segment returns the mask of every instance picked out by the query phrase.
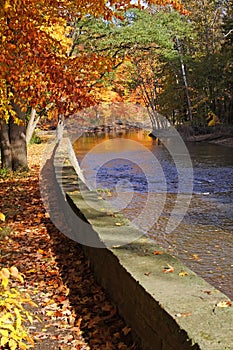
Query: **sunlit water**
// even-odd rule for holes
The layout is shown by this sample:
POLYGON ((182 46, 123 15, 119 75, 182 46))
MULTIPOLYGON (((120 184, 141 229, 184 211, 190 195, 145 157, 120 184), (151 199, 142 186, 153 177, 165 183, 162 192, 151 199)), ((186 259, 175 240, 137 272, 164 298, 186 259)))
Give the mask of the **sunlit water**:
POLYGON ((88 152, 88 161, 82 163, 85 177, 90 184, 95 183, 96 188, 110 190, 111 196, 106 195, 106 199, 115 204, 117 197, 122 201, 126 201, 127 205, 118 202, 118 209, 132 221, 141 213, 148 199, 148 191, 153 193, 155 201, 152 200, 143 217, 142 221, 148 221, 153 216, 156 204, 160 203, 160 197, 166 193, 165 203, 158 221, 148 230, 147 235, 154 239, 156 243, 184 262, 190 268, 233 299, 233 204, 233 148, 206 143, 190 143, 186 145, 192 160, 194 175, 192 199, 187 212, 179 226, 172 233, 166 233, 165 228, 177 197, 178 185, 178 174, 172 158, 164 146, 160 145, 143 131, 123 132, 116 134, 83 135, 74 145, 80 163, 88 152), (118 138, 132 139, 153 153, 145 157, 141 149, 136 147, 129 150, 120 146, 121 139, 114 150, 101 147, 96 147, 104 141, 118 138), (157 169, 152 163, 153 156, 157 161, 157 169))

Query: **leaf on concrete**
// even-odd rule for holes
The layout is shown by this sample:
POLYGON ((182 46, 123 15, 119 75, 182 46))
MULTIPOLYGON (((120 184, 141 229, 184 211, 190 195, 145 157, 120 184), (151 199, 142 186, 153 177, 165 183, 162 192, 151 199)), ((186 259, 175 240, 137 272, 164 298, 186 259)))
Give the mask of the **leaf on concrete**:
POLYGON ((163 272, 166 273, 173 273, 174 271, 174 267, 168 264, 168 265, 166 268, 165 266, 163 272))
POLYGON ((192 315, 192 313, 190 312, 185 312, 181 313, 178 313, 174 316, 179 317, 187 317, 192 315))
POLYGON ((187 272, 182 270, 181 272, 180 270, 179 276, 184 277, 182 276, 187 276, 190 274, 187 272))
POLYGON ((151 254, 156 255, 161 255, 165 253, 161 251, 160 251, 155 251, 151 254))
POLYGON ((217 303, 217 307, 224 308, 231 307, 232 305, 231 301, 229 300, 225 301, 219 301, 221 302, 217 303))

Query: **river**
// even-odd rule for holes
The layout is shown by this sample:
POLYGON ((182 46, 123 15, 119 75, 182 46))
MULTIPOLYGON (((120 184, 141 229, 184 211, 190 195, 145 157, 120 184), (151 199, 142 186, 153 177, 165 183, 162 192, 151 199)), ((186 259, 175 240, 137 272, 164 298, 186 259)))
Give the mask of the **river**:
MULTIPOLYGON (((95 183, 94 188, 104 190, 106 200, 115 205, 117 203, 117 209, 131 220, 138 216, 148 200, 148 192, 152 192, 157 199, 166 192, 166 197, 158 219, 147 231, 147 235, 153 239, 157 244, 182 261, 190 268, 228 296, 233 299, 233 188, 233 148, 207 143, 187 143, 186 146, 192 162, 193 176, 191 195, 187 194, 187 203, 191 199, 190 204, 180 224, 171 232, 166 232, 165 228, 179 191, 179 180, 178 173, 172 157, 163 145, 159 144, 144 131, 130 131, 122 130, 117 133, 89 134, 84 134, 73 144, 77 157, 81 163, 84 175, 89 183, 95 183), (133 147, 121 147, 126 140, 134 141, 133 147), (142 152, 142 147, 148 149, 148 156, 142 152), (156 160, 156 169, 151 160, 154 156, 156 160), (115 149, 112 149, 112 143, 108 143, 114 139, 115 149), (100 145, 105 141, 105 147, 100 145), (123 205, 125 200, 128 205, 123 205), (117 196, 121 199, 116 201, 117 196)), ((153 215, 156 206, 151 203, 143 215, 143 219, 146 223, 153 215)))

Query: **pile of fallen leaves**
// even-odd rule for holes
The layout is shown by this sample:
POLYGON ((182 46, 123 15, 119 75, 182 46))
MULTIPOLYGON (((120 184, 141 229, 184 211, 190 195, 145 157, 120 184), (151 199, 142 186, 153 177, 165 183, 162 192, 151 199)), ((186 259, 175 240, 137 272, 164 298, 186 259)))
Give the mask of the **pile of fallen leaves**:
POLYGON ((98 285, 80 246, 66 237, 53 225, 44 209, 40 194, 38 177, 39 173, 40 158, 44 149, 44 144, 29 146, 29 160, 30 172, 23 174, 2 174, 0 181, 0 191, 1 203, 0 212, 4 214, 6 219, 1 223, 0 240, 1 268, 8 268, 14 265, 24 277, 24 289, 38 307, 31 310, 36 317, 32 324, 28 323, 28 330, 36 343, 34 349, 66 350, 87 349, 95 350, 127 349, 138 350, 139 346, 132 340, 131 330, 124 322, 102 288, 98 285))

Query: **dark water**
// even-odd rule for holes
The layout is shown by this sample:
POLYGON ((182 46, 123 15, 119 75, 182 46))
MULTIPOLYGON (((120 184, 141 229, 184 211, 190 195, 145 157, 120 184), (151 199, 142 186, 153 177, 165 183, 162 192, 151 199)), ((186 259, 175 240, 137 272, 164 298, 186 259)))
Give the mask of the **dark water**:
POLYGON ((78 159, 82 164, 85 176, 91 187, 99 189, 108 189, 106 199, 132 221, 146 208, 145 214, 136 222, 158 244, 180 259, 190 268, 233 299, 233 159, 233 148, 207 143, 188 143, 186 146, 192 162, 193 174, 193 181, 191 176, 190 165, 185 164, 187 177, 184 181, 187 186, 182 188, 182 202, 187 201, 187 210, 180 223, 172 232, 166 232, 166 226, 180 192, 179 184, 181 180, 172 156, 163 145, 159 145, 143 131, 131 132, 124 131, 115 135, 84 135, 74 145, 78 159), (159 205, 161 212, 159 218, 153 225, 146 226, 159 205), (150 202, 148 206, 148 193, 150 193, 150 202), (135 141, 131 144, 126 141, 135 141), (190 205, 188 206, 189 199, 191 199, 190 205))

